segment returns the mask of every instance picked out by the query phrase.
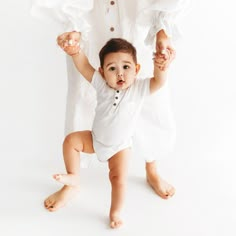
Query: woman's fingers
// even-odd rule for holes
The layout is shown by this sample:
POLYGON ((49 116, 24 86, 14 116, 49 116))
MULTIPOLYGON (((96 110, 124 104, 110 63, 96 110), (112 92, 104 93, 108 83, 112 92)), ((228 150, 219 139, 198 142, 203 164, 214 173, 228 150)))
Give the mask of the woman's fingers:
POLYGON ((80 40, 80 33, 78 32, 67 32, 62 34, 57 37, 57 42, 59 46, 63 49, 68 46, 74 46, 78 45, 78 44, 80 40))
POLYGON ((67 32, 65 33, 64 33, 58 36, 57 39, 57 44, 62 48, 63 48, 66 41, 69 33, 67 32))
POLYGON ((67 37, 67 41, 66 42, 67 46, 74 46, 78 45, 78 44, 80 40, 80 35, 82 35, 78 32, 70 32, 67 37))
POLYGON ((175 50, 173 48, 167 49, 159 51, 161 52, 155 53, 154 54, 154 59, 153 57, 155 65, 162 71, 164 71, 168 68, 170 64, 173 60, 175 57, 175 50))
POLYGON ((64 47, 64 51, 69 55, 73 55, 77 53, 79 53, 80 49, 79 45, 74 45, 76 46, 66 46, 64 47))
POLYGON ((65 32, 57 37, 57 44, 69 55, 73 55, 79 52, 80 50, 79 44, 80 38, 80 33, 78 32, 65 32))
POLYGON ((155 53, 155 58, 154 56, 155 63, 159 66, 163 66, 168 67, 170 63, 175 57, 175 51, 172 49, 166 49, 159 52, 160 53, 155 53))

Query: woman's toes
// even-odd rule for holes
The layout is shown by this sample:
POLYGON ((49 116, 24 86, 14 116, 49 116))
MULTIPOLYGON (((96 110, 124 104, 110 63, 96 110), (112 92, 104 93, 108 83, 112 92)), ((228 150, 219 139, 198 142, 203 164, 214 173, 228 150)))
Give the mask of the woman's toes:
POLYGON ((48 210, 52 208, 53 208, 54 203, 55 202, 50 200, 50 199, 46 199, 48 200, 45 200, 44 204, 46 209, 48 209, 48 210))
POLYGON ((44 201, 44 205, 47 209, 48 208, 50 204, 50 199, 49 201, 48 199, 44 201))
POLYGON ((175 193, 175 189, 173 188, 169 189, 166 191, 166 197, 168 198, 172 197, 175 193))
POLYGON ((57 203, 53 203, 55 204, 51 204, 48 209, 50 212, 53 212, 57 210, 61 207, 63 206, 57 203))
POLYGON ((168 193, 167 191, 163 191, 159 189, 153 189, 156 190, 157 196, 158 194, 161 198, 166 199, 167 199, 169 194, 168 193))
POLYGON ((170 196, 172 197, 175 193, 175 190, 176 189, 172 188, 168 191, 169 195, 170 196))
POLYGON ((55 209, 54 205, 52 205, 47 209, 51 212, 56 211, 56 207, 55 209))
POLYGON ((169 197, 169 193, 164 194, 166 195, 162 195, 163 200, 164 199, 168 199, 169 197))

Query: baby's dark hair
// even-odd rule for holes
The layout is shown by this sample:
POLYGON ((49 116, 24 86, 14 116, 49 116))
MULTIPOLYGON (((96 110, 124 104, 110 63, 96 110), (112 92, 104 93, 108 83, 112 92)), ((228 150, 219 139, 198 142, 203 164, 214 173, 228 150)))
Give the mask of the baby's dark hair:
POLYGON ((104 60, 107 54, 117 52, 122 52, 130 54, 132 56, 135 63, 136 65, 137 63, 137 59, 136 50, 134 46, 132 44, 125 40, 121 38, 113 38, 108 41, 107 42, 100 51, 99 53, 100 63, 101 68, 103 68, 104 62, 104 60))

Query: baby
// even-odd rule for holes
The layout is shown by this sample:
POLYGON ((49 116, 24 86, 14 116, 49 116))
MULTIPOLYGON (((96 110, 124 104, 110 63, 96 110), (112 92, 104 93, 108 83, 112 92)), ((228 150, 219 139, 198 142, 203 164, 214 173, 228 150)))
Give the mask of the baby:
MULTIPOLYGON (((163 86, 166 81, 167 74, 166 69, 162 67, 163 56, 154 54, 154 74, 152 78, 142 79, 136 79, 141 66, 137 63, 136 50, 132 44, 125 40, 120 38, 113 38, 106 43, 99 53, 100 63, 100 67, 97 72, 89 62, 88 59, 77 43, 68 40, 65 50, 72 57, 76 67, 86 80, 90 82, 96 91, 97 97, 97 105, 92 130, 88 130, 71 133, 65 139, 63 145, 63 153, 67 174, 58 174, 54 175, 55 179, 65 185, 62 189, 50 196, 45 201, 45 206, 48 210, 52 211, 56 210, 64 205, 75 195, 78 190, 79 180, 79 161, 80 152, 91 153, 95 152, 99 160, 103 162, 108 162, 109 170, 109 178, 112 186, 110 213, 109 214, 111 228, 119 228, 123 223, 120 214, 124 203, 127 178, 128 163, 131 155, 132 139, 137 119, 145 97, 149 96, 163 86)), ((168 51, 165 51, 165 57, 168 57, 168 51)))

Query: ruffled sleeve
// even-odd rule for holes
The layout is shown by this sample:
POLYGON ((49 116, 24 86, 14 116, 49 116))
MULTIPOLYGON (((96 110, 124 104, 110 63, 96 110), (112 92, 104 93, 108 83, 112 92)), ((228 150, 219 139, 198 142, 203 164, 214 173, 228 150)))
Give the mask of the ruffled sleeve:
POLYGON ((68 32, 73 30, 78 31, 82 33, 82 39, 86 39, 90 26, 86 18, 86 16, 91 9, 92 11, 93 5, 94 0, 34 0, 31 9, 31 15, 38 18, 45 20, 51 20, 55 21, 61 25, 63 32, 68 32))
POLYGON ((139 3, 139 9, 136 23, 145 26, 149 25, 150 27, 148 31, 147 35, 145 39, 145 45, 153 45, 156 35, 162 28, 168 36, 174 40, 178 39, 180 35, 180 31, 178 25, 178 21, 181 17, 188 7, 191 0, 162 0, 148 1, 141 0, 139 3))

